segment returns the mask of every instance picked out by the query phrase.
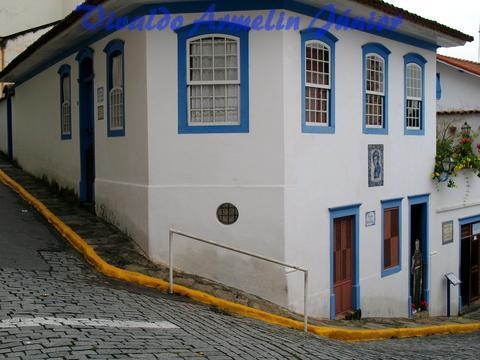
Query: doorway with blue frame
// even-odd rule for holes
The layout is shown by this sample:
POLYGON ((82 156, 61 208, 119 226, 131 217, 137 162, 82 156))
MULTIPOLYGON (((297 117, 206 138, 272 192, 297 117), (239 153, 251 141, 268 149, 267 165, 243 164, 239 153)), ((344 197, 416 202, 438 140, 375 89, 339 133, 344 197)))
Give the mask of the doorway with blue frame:
POLYGON ((76 58, 79 68, 79 76, 78 80, 79 88, 79 109, 80 127, 79 131, 80 141, 80 159, 81 169, 80 192, 80 201, 89 204, 93 204, 95 200, 94 186, 95 180, 95 151, 94 116, 94 77, 93 54, 93 50, 89 48, 85 48, 79 52, 76 58))

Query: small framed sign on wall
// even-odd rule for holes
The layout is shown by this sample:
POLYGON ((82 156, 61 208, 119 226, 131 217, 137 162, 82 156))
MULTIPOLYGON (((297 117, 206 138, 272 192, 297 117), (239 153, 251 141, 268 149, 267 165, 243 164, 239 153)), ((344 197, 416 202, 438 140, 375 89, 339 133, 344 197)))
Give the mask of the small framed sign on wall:
POLYGON ((442 223, 442 244, 445 245, 453 242, 453 221, 447 221, 442 223))
POLYGON ((98 105, 97 108, 97 116, 98 120, 104 120, 105 116, 104 118, 104 105, 98 105))
POLYGON ((105 96, 104 92, 105 87, 104 87, 103 83, 97 83, 96 86, 96 101, 97 107, 96 105, 97 113, 97 120, 100 121, 105 119, 105 96))
POLYGON ((376 215, 375 211, 370 211, 365 213, 365 226, 367 227, 374 226, 376 222, 376 215))

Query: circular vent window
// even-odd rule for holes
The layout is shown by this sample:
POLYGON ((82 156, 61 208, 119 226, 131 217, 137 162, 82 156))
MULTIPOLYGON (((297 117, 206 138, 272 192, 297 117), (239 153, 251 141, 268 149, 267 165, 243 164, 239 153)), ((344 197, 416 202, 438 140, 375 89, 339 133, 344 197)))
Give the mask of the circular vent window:
POLYGON ((217 217, 220 222, 225 225, 229 225, 233 224, 238 220, 239 214, 237 207, 230 203, 225 203, 221 205, 220 205, 217 210, 217 217))

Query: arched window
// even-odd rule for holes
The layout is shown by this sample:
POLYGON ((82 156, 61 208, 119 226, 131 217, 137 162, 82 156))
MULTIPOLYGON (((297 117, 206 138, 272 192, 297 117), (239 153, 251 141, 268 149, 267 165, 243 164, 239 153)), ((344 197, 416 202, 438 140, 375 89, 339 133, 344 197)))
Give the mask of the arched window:
POLYGON ((307 125, 311 125, 328 126, 329 122, 329 117, 330 79, 330 48, 325 44, 316 40, 306 42, 305 47, 305 69, 306 73, 305 92, 305 121, 307 125))
POLYGON ((109 43, 105 49, 107 56, 107 72, 108 124, 108 136, 125 136, 125 111, 124 76, 124 42, 120 40, 114 40, 109 43))
POLYGON ((421 121, 422 95, 422 70, 419 65, 412 63, 407 64, 406 84, 406 124, 407 128, 416 129, 420 129, 421 121))
POLYGON ((366 59, 366 105, 365 113, 366 115, 366 126, 374 128, 383 128, 384 119, 385 97, 385 63, 383 58, 375 54, 367 54, 366 59))
POLYGON ((178 37, 178 69, 179 101, 178 108, 179 120, 178 129, 179 133, 249 133, 249 63, 248 47, 249 37, 249 28, 241 25, 234 25, 219 21, 208 22, 191 24, 176 30, 178 37))
POLYGON ((315 29, 309 29, 301 32, 302 46, 302 132, 307 133, 334 133, 335 125, 334 119, 335 101, 334 85, 335 83, 335 65, 334 67, 335 44, 338 39, 326 32, 315 29))
POLYGON ((71 139, 72 135, 71 105, 71 69, 69 65, 62 65, 58 72, 60 76, 60 107, 61 129, 61 139, 66 140, 71 139))
POLYGON ((405 64, 405 135, 424 135, 425 131, 424 116, 424 65, 426 64, 426 60, 421 56, 417 54, 408 54, 404 56, 405 64))
POLYGON ((363 87, 364 91, 363 98, 364 113, 363 132, 369 134, 388 134, 388 124, 387 120, 388 112, 388 56, 391 52, 381 44, 371 43, 363 46, 364 70, 364 82, 363 87))

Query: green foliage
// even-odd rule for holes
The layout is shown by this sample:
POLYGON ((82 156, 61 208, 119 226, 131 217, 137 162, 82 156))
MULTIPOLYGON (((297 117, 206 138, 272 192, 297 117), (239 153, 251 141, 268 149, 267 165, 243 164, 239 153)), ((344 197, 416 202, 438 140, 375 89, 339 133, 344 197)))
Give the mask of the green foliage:
POLYGON ((437 137, 437 150, 434 171, 431 178, 440 182, 445 175, 442 163, 444 159, 449 158, 454 159, 454 168, 451 174, 449 174, 447 185, 450 188, 455 187, 454 177, 456 177, 457 173, 465 169, 471 169, 476 175, 480 177, 480 144, 474 145, 475 140, 478 136, 478 133, 473 133, 470 131, 457 131, 456 127, 447 124, 442 132, 437 137))

